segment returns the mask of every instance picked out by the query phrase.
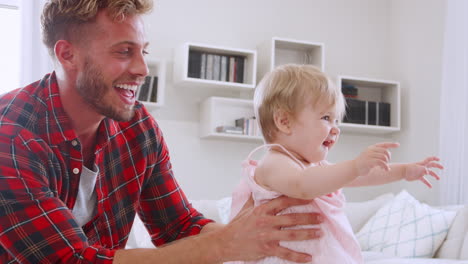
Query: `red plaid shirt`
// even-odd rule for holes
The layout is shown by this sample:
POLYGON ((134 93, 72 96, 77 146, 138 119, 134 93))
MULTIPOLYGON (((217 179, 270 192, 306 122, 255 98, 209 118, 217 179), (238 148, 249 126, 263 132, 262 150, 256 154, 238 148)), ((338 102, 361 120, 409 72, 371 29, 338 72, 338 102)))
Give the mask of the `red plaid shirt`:
POLYGON ((142 105, 137 103, 135 117, 130 122, 118 122, 105 118, 99 126, 97 143, 95 151, 95 162, 99 169, 96 185, 97 203, 97 215, 82 228, 78 226, 71 211, 75 204, 83 162, 79 142, 61 102, 55 72, 40 80, 24 88, 15 90, 0 97, 0 263, 112 263, 115 250, 124 248, 136 213, 140 216, 150 233, 154 244, 159 245, 187 236, 199 233, 203 225, 211 221, 192 208, 173 176, 169 154, 161 132, 155 121, 142 105))

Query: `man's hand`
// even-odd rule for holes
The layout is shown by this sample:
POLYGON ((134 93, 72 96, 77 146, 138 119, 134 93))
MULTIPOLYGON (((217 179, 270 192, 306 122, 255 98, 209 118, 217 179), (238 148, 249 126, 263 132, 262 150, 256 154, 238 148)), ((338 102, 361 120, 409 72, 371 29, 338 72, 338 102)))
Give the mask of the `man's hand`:
POLYGON ((322 232, 317 228, 305 229, 283 229, 281 228, 299 225, 313 225, 321 223, 322 219, 319 214, 308 213, 304 213, 277 215, 281 211, 291 206, 307 204, 309 201, 285 197, 280 197, 254 208, 251 197, 237 216, 223 229, 224 235, 222 239, 226 247, 223 253, 229 260, 255 260, 269 256, 274 256, 291 261, 302 263, 307 262, 311 260, 311 256, 307 254, 296 252, 280 246, 278 241, 298 241, 319 238, 322 232))
POLYGON ((438 174, 431 169, 434 168, 443 169, 444 167, 438 162, 440 158, 432 156, 427 158, 422 161, 413 163, 409 163, 405 165, 404 179, 408 181, 412 181, 419 180, 421 181, 430 188, 432 188, 432 184, 428 181, 425 175, 429 175, 433 177, 437 180, 441 179, 438 174))

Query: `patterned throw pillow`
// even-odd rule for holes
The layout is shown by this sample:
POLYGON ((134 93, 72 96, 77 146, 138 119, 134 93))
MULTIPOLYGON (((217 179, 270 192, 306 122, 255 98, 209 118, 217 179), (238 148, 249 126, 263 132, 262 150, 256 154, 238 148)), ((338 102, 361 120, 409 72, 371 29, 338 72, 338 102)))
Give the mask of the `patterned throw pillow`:
POLYGON ((407 192, 403 190, 390 202, 377 211, 369 220, 357 234, 357 238, 361 246, 362 250, 383 252, 387 255, 402 257, 424 257, 428 258, 432 257, 445 238, 449 228, 457 212, 437 209, 431 207, 418 201, 407 192))

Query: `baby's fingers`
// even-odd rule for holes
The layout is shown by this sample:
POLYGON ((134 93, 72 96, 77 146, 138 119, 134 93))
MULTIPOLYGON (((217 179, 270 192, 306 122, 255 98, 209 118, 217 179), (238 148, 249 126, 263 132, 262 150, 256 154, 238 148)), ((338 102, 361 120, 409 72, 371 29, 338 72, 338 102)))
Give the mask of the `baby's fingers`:
POLYGON ((423 182, 424 184, 430 188, 432 188, 432 185, 424 176, 419 179, 419 180, 423 182))
POLYGON ((391 148, 396 148, 400 146, 400 144, 395 142, 381 142, 383 143, 378 143, 373 146, 384 148, 386 149, 391 148))
POLYGON ((388 163, 380 159, 376 159, 376 166, 377 166, 385 170, 386 171, 390 171, 390 167, 389 167, 388 163))
POLYGON ((440 160, 439 158, 435 156, 430 156, 432 157, 428 157, 422 162, 425 164, 429 163, 433 161, 440 161, 440 160))
POLYGON ((432 161, 428 163, 425 166, 425 167, 430 168, 437 168, 442 170, 444 169, 443 165, 437 162, 432 161))
POLYGON ((431 170, 427 170, 429 175, 430 175, 436 179, 436 180, 440 180, 440 178, 438 174, 431 170))

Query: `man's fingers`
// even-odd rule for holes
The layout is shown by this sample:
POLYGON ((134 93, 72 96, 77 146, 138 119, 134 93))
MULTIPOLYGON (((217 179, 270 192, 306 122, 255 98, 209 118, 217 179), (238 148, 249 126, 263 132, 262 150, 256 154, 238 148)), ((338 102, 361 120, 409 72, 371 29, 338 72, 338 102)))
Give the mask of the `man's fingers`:
POLYGON ((306 228, 302 229, 283 229, 270 233, 272 240, 285 241, 300 241, 320 238, 322 236, 322 232, 320 229, 316 228, 306 228))
POLYGON ((323 217, 318 213, 290 213, 292 214, 287 214, 275 216, 275 221, 277 225, 277 227, 287 227, 299 225, 315 225, 319 224, 323 222, 323 217))
POLYGON ((310 255, 303 253, 296 252, 278 245, 278 246, 275 251, 276 252, 275 256, 289 261, 300 263, 306 263, 311 261, 313 259, 310 255))

